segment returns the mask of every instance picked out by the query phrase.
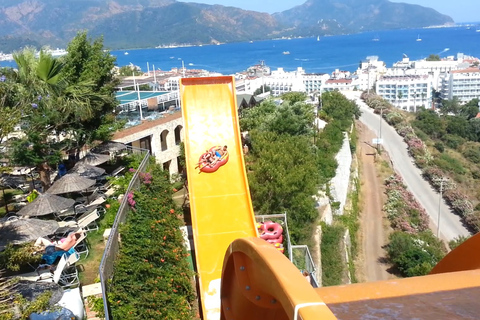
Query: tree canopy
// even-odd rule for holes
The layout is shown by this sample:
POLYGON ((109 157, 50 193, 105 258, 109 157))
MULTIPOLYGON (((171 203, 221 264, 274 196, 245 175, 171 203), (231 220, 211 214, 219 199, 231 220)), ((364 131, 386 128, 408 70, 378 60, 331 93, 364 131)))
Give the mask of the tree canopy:
POLYGON ((31 47, 13 54, 19 70, 2 71, 4 76, 0 90, 7 93, 1 101, 2 111, 12 109, 20 114, 23 136, 12 144, 10 155, 12 162, 19 165, 35 165, 39 171, 42 184, 48 189, 50 182, 48 172, 50 166, 55 166, 62 158, 62 153, 74 149, 78 150, 85 144, 95 139, 105 140, 111 131, 116 129, 113 124, 113 112, 116 105, 114 90, 116 81, 112 72, 115 58, 103 50, 102 39, 89 40, 84 32, 77 35, 68 46, 68 54, 58 59, 43 51, 38 54, 31 47), (105 130, 106 126, 112 130, 105 130))
POLYGON ((306 94, 293 92, 282 96, 282 102, 279 106, 271 100, 264 101, 259 106, 245 110, 240 121, 241 131, 249 131, 252 146, 246 160, 253 206, 257 214, 287 213, 290 232, 293 243, 306 243, 310 238, 312 229, 318 217, 313 196, 317 194, 319 188, 326 185, 335 174, 337 164, 335 157, 342 145, 345 130, 349 129, 355 117, 359 115, 358 107, 339 93, 324 93, 322 97, 326 103, 322 114, 330 121, 320 133, 314 127, 314 106, 305 103, 306 94))

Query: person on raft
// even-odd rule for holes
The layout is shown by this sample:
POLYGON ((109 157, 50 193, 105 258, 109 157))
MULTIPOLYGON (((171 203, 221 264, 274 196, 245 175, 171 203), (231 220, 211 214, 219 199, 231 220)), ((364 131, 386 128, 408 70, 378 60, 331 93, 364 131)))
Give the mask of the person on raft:
POLYGON ((215 165, 217 162, 221 160, 223 156, 227 153, 227 147, 226 145, 222 148, 218 148, 214 151, 214 155, 213 162, 211 162, 211 165, 215 165))

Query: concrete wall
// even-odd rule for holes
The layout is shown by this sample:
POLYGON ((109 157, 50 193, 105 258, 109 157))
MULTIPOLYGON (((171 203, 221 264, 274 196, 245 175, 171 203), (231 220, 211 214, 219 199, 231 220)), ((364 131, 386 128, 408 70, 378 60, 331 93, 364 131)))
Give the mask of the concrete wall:
POLYGON ((347 198, 350 179, 350 173, 352 161, 352 156, 350 148, 349 139, 348 135, 345 131, 344 136, 344 141, 342 146, 335 158, 338 164, 335 177, 331 180, 330 185, 330 189, 333 200, 340 203, 340 208, 334 213, 342 215, 347 198))

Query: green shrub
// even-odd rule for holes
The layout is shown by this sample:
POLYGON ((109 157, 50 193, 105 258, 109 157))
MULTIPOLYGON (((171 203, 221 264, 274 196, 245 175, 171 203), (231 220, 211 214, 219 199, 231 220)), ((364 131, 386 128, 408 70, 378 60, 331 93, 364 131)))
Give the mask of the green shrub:
POLYGON ((454 149, 458 149, 465 141, 463 138, 455 135, 447 134, 442 139, 445 144, 450 148, 454 149))
POLYGON ((120 232, 122 240, 119 254, 114 266, 115 272, 109 287, 108 297, 113 319, 193 319, 192 305, 195 298, 192 282, 194 272, 190 270, 182 233, 179 227, 183 224, 177 215, 175 205, 172 199, 172 187, 167 173, 162 170, 160 166, 155 164, 150 169, 151 179, 144 179, 140 189, 134 193, 131 203, 132 209, 128 216, 126 223, 121 226, 120 232))
POLYGON ((444 257, 446 250, 442 242, 438 239, 429 231, 423 232, 416 234, 411 234, 397 231, 391 234, 389 238, 390 242, 387 246, 387 255, 389 259, 403 275, 408 277, 425 275, 429 273, 434 266, 444 257))
POLYGON ((463 156, 470 161, 476 164, 480 163, 480 149, 476 148, 466 148, 462 153, 463 156))
POLYGON ((451 250, 454 250, 456 248, 468 239, 471 237, 467 236, 459 236, 457 237, 456 237, 448 243, 451 250))
POLYGON ((445 149, 445 148, 444 144, 440 142, 435 142, 434 147, 434 148, 438 150, 438 151, 443 153, 445 149))
POLYGON ((322 282, 323 286, 330 286, 342 284, 344 274, 345 270, 344 259, 342 255, 342 249, 341 245, 345 229, 342 225, 327 225, 322 223, 321 259, 322 263, 322 282))
POLYGON ((434 158, 433 163, 438 166, 438 167, 444 171, 448 172, 452 172, 456 174, 462 174, 462 175, 466 173, 466 169, 465 169, 460 161, 452 157, 445 153, 441 153, 438 157, 434 158))
POLYGON ((5 269, 11 271, 19 271, 22 267, 27 266, 30 264, 33 265, 40 263, 41 259, 41 255, 32 253, 36 250, 35 249, 32 243, 24 243, 26 244, 19 245, 9 244, 5 247, 4 251, 0 252, 0 270, 5 269))

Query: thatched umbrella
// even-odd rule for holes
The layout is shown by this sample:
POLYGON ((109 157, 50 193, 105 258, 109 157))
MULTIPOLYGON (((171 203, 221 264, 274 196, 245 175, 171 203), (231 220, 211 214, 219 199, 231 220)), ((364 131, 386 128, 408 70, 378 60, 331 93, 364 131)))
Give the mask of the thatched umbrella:
MULTIPOLYGON (((15 315, 14 318, 20 318, 20 314, 17 305, 14 301, 17 295, 20 295, 28 301, 33 302, 45 292, 51 292, 51 296, 48 302, 48 308, 55 308, 55 310, 60 309, 60 307, 54 306, 62 299, 64 292, 60 285, 52 282, 38 282, 26 280, 18 280, 18 278, 9 277, 9 278, 4 277, 0 281, 0 294, 4 298, 2 302, 6 308, 4 311, 10 311, 15 315)), ((29 319, 34 319, 35 314, 31 314, 29 319)), ((67 315, 75 316, 71 312, 67 315)), ((61 319, 70 319, 72 318, 70 317, 61 319)), ((41 319, 47 319, 42 316, 41 319)), ((60 319, 60 318, 55 317, 55 319, 60 319)))
POLYGON ((64 292, 61 286, 55 283, 51 282, 37 282, 25 280, 19 280, 14 286, 12 290, 20 294, 29 301, 33 301, 37 299, 40 295, 47 291, 51 291, 52 295, 49 301, 49 305, 53 307, 56 303, 60 301, 62 297, 64 292))
POLYGON ((47 193, 52 194, 61 194, 65 193, 76 192, 84 190, 94 185, 97 181, 83 177, 75 173, 70 173, 65 175, 55 182, 47 191, 47 193))
POLYGON ((105 169, 104 169, 87 164, 83 163, 78 163, 71 169, 71 173, 76 173, 83 177, 92 178, 94 178, 102 175, 105 173, 105 169))
POLYGON ((91 149, 91 152, 96 153, 102 153, 107 152, 111 153, 112 152, 116 152, 127 149, 127 145, 124 144, 119 142, 113 141, 106 141, 91 149))
POLYGON ((46 193, 47 194, 40 194, 37 198, 17 212, 17 215, 24 216, 39 216, 46 215, 64 210, 73 206, 75 202, 74 200, 46 193))
POLYGON ((52 220, 30 219, 26 219, 18 218, 18 219, 7 221, 0 223, 0 247, 3 247, 10 243, 15 244, 19 244, 35 240, 40 237, 44 237, 55 232, 59 226, 58 222, 52 220))
POLYGON ((89 152, 83 158, 79 160, 79 163, 82 163, 87 164, 92 166, 96 166, 104 163, 110 160, 110 156, 109 155, 97 154, 89 152))

